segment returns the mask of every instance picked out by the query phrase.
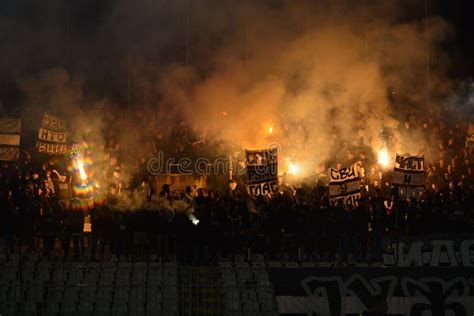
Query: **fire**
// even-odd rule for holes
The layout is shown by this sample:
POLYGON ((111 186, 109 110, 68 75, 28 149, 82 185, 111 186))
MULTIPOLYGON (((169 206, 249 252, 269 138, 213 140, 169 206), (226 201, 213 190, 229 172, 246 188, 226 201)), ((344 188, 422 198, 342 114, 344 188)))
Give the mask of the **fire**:
POLYGON ((84 168, 84 164, 82 160, 83 159, 78 159, 77 162, 77 168, 78 170, 82 181, 86 181, 87 179, 87 175, 84 168))
POLYGON ((300 175, 301 173, 301 166, 291 161, 289 161, 288 166, 288 173, 291 175, 300 175))
POLYGON ((379 151, 378 156, 378 163, 384 167, 388 167, 390 162, 390 158, 388 152, 386 148, 383 148, 379 151))

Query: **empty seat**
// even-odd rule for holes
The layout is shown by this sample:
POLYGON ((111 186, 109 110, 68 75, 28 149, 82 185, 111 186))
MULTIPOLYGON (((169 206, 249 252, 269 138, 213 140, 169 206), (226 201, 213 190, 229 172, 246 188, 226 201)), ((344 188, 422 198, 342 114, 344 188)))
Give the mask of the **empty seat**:
POLYGON ((96 289, 98 289, 94 286, 91 286, 87 285, 83 287, 80 294, 80 301, 81 303, 85 302, 89 302, 91 303, 95 302, 97 294, 96 289))
POLYGON ((98 315, 102 315, 107 314, 110 312, 110 308, 111 304, 110 300, 106 300, 102 301, 98 299, 97 301, 101 303, 96 303, 94 307, 94 313, 98 315))
POLYGON ((162 283, 162 270, 160 269, 153 268, 148 270, 147 279, 147 285, 155 286, 162 283))
POLYGON ((50 269, 53 263, 50 261, 40 261, 39 263, 38 261, 37 267, 38 269, 43 268, 45 268, 50 269))
POLYGON ((82 268, 74 267, 75 268, 71 268, 68 275, 67 284, 70 285, 75 285, 82 284, 83 282, 84 276, 84 272, 82 268))
POLYGON ((36 271, 35 280, 42 281, 49 281, 51 276, 51 272, 50 268, 46 267, 38 267, 36 271))
POLYGON ((225 286, 232 286, 236 284, 236 278, 233 269, 221 269, 221 276, 222 284, 225 286))
POLYGON ((63 302, 72 302, 77 303, 79 300, 79 296, 80 292, 78 287, 74 286, 68 286, 70 287, 66 287, 63 297, 63 302))
POLYGON ((118 286, 122 287, 126 286, 126 287, 130 286, 131 280, 130 274, 130 270, 128 269, 118 269, 117 274, 115 278, 115 284, 118 286))
POLYGON ((129 310, 128 308, 129 315, 144 315, 145 313, 145 302, 143 301, 130 301, 128 305, 129 310))
POLYGON ((97 270, 89 270, 85 272, 84 277, 83 283, 88 286, 92 286, 97 285, 97 284, 99 280, 99 271, 97 270))
POLYGON ((114 300, 112 304, 111 311, 113 315, 127 315, 128 313, 128 307, 126 302, 119 300, 114 300))
POLYGON ((15 302, 19 302, 23 299, 22 296, 22 290, 21 292, 22 287, 19 282, 15 282, 11 284, 10 290, 8 296, 8 301, 15 302))
POLYGON ((58 303, 58 304, 63 301, 62 300, 64 292, 64 288, 61 284, 61 286, 56 285, 58 284, 54 284, 47 287, 47 298, 48 304, 51 303, 58 303))
POLYGON ((254 262, 258 262, 263 263, 264 261, 264 256, 261 254, 252 254, 251 257, 251 261, 254 262))
POLYGON ((100 274, 99 285, 102 286, 112 286, 115 282, 115 271, 114 269, 106 268, 107 269, 102 269, 100 274))
POLYGON ((27 289, 28 293, 27 292, 27 297, 28 301, 37 302, 41 302, 43 301, 44 291, 44 286, 43 282, 34 281, 29 284, 29 285, 27 289))
POLYGON ((78 313, 81 314, 89 314, 93 312, 93 304, 89 302, 82 302, 78 304, 77 309, 78 313))
POLYGON ((257 301, 249 300, 243 300, 242 303, 242 311, 247 314, 247 313, 252 312, 250 313, 255 313, 259 312, 259 305, 257 301))
POLYGON ((8 301, 4 304, 2 312, 2 316, 5 315, 17 315, 20 311, 19 307, 17 310, 17 305, 15 301, 8 301))
POLYGON ((76 313, 77 312, 76 303, 76 302, 66 299, 61 303, 60 312, 60 314, 63 315, 72 315, 76 313))
POLYGON ((67 280, 68 276, 68 272, 67 268, 63 267, 57 267, 53 272, 53 278, 52 278, 54 283, 65 283, 67 280))
POLYGON ((23 303, 21 307, 25 315, 34 315, 38 314, 37 307, 36 303, 32 301, 28 301, 24 303, 23 303))
POLYGON ((110 287, 99 287, 99 288, 97 292, 97 299, 95 299, 99 302, 108 302, 110 303, 112 299, 112 288, 110 287))
POLYGON ((54 303, 50 302, 47 303, 49 304, 45 304, 44 313, 46 315, 57 315, 59 312, 59 304, 55 302, 54 303))
POLYGON ((141 285, 145 284, 146 278, 146 269, 142 267, 137 267, 135 268, 134 268, 132 276, 132 285, 141 285))
POLYGON ((246 262, 235 262, 235 268, 249 268, 249 264, 246 262))
POLYGON ((21 277, 23 281, 29 281, 33 279, 35 272, 35 268, 33 267, 25 267, 21 269, 21 273, 22 273, 21 277))
POLYGON ((127 287, 120 287, 116 286, 114 289, 113 301, 115 301, 128 302, 130 295, 130 289, 127 287))
POLYGON ((142 286, 136 286, 131 288, 130 299, 132 301, 139 301, 144 302, 146 299, 146 291, 144 287, 142 286))
POLYGON ((148 299, 146 305, 146 315, 161 315, 161 304, 159 301, 151 299, 148 299))

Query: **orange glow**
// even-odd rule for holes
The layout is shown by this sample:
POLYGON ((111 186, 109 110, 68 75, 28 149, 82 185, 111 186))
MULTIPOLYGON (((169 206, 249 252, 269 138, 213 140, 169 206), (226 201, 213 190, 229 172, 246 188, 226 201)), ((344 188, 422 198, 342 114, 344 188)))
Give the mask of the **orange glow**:
POLYGON ((302 170, 301 166, 291 161, 289 161, 288 166, 288 173, 291 175, 296 175, 294 176, 300 175, 302 170))
POLYGON ((383 148, 379 151, 378 156, 378 163, 384 167, 385 168, 389 166, 390 160, 389 154, 386 148, 383 148))

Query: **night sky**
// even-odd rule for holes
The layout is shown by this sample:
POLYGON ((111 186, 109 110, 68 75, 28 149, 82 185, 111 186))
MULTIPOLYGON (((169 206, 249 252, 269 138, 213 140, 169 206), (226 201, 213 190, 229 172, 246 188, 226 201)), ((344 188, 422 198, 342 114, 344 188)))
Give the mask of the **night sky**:
MULTIPOLYGON (((72 77, 80 79, 83 83, 85 94, 97 97, 109 97, 121 104, 127 97, 124 93, 124 87, 127 83, 127 71, 129 63, 129 40, 132 44, 132 62, 138 63, 138 58, 164 65, 178 62, 183 63, 185 59, 185 10, 186 0, 181 0, 177 6, 170 5, 171 1, 156 1, 142 0, 146 4, 156 3, 156 11, 175 10, 152 27, 141 21, 141 1, 95 0, 44 1, 26 0, 5 0, 0 7, 0 35, 3 57, 0 63, 0 97, 5 109, 22 102, 21 95, 18 91, 17 80, 37 73, 49 68, 60 67, 66 68, 72 77), (145 43, 151 39, 163 42, 166 48, 156 52, 145 43), (131 28, 127 16, 114 16, 115 25, 108 25, 110 15, 130 11, 132 17, 131 28), (118 6, 129 6, 126 10, 116 10, 118 6), (147 40, 141 41, 136 40, 144 34, 147 40)), ((472 16, 474 5, 473 1, 463 0, 428 0, 428 11, 430 16, 442 16, 452 27, 452 35, 443 44, 443 49, 450 58, 450 65, 446 75, 459 80, 470 80, 474 73, 474 45, 472 38, 474 27, 472 16)), ((425 13, 423 0, 402 1, 405 12, 403 18, 409 20, 422 18, 425 13)), ((207 0, 206 5, 232 9, 236 1, 227 0, 221 1, 207 0)), ((190 1, 191 16, 200 14, 199 1, 190 1)), ((281 0, 251 0, 250 4, 256 1, 265 2, 270 6, 278 6, 285 2, 281 0)), ((311 6, 322 6, 327 0, 308 0, 311 6)), ((190 63, 197 64, 207 58, 196 54, 190 63)), ((190 40, 191 47, 200 40, 199 34, 193 34, 190 40)), ((350 7, 353 2, 349 0, 337 0, 350 7)), ((433 55, 432 64, 440 62, 433 55)), ((223 38, 216 37, 217 47, 223 38)), ((369 3, 380 2, 368 0, 369 3)), ((191 32, 195 31, 191 26, 191 32)))

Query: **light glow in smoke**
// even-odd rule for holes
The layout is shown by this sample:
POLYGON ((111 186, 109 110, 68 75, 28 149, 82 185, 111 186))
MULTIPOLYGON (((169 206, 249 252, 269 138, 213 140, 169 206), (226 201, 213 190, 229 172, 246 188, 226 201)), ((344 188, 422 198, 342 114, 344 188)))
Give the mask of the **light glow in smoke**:
POLYGON ((379 151, 378 156, 378 163, 384 167, 385 168, 389 166, 390 160, 389 154, 386 148, 383 148, 379 151))
POLYGON ((273 133, 273 125, 270 125, 268 128, 268 133, 271 134, 273 133))
POLYGON ((294 176, 300 175, 302 170, 301 166, 291 161, 289 161, 288 164, 288 173, 291 175, 296 175, 294 176))

